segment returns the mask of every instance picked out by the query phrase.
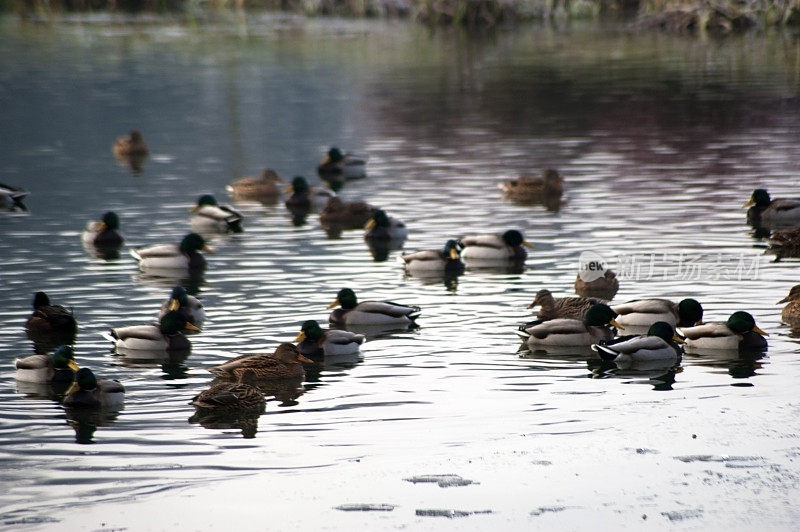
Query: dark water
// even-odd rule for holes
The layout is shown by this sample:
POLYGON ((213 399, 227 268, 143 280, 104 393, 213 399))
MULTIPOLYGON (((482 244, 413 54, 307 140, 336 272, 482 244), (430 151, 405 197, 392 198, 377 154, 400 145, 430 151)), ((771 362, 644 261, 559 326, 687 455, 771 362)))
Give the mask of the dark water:
POLYGON ((749 37, 713 42, 585 28, 528 28, 497 36, 473 37, 393 23, 221 15, 213 22, 126 21, 99 16, 46 24, 5 19, 0 26, 0 181, 30 189, 27 212, 0 216, 0 517, 7 528, 39 523, 41 528, 211 528, 223 514, 242 529, 333 528, 582 528, 589 519, 600 527, 792 528, 798 520, 798 346, 775 305, 799 279, 796 260, 773 261, 746 223, 742 205, 754 187, 768 188, 774 197, 797 197, 800 166, 797 39, 783 36, 749 37), (207 273, 195 287, 210 319, 185 360, 134 360, 114 354, 99 333, 109 327, 150 321, 175 281, 142 275, 127 248, 180 239, 189 229, 188 209, 202 192, 226 201, 225 184, 269 166, 286 178, 302 173, 316 183, 315 164, 332 143, 369 156, 368 178, 347 183, 339 194, 381 205, 411 228, 404 250, 440 247, 449 236, 519 227, 536 246, 522 272, 470 269, 453 284, 405 276, 396 252, 376 263, 357 230, 329 239, 315 215, 294 226, 283 205, 242 204, 245 233, 214 238, 207 273), (768 355, 688 354, 678 368, 625 370, 600 362, 589 349, 523 352, 513 329, 531 316, 525 308, 540 287, 569 296, 583 251, 599 252, 622 277, 618 301, 648 296, 700 299, 710 321, 747 309, 770 335, 768 355), (311 367, 299 396, 277 389, 254 426, 201 426, 187 402, 212 380, 205 368, 242 353, 267 351, 294 337, 305 319, 327 320, 326 306, 345 285, 364 298, 416 303, 424 309, 418 330, 369 337, 360 357, 311 367), (124 411, 86 420, 69 419, 56 401, 14 379, 13 359, 33 353, 22 327, 37 289, 74 310, 80 324, 76 348, 78 363, 124 383, 127 391, 124 411), (566 178, 566 201, 557 212, 505 201, 496 186, 501 179, 557 167, 566 178), (119 213, 127 247, 114 261, 95 259, 80 244, 81 229, 107 209, 119 213), (140 128, 152 151, 139 174, 116 162, 109 149, 115 136, 140 128))

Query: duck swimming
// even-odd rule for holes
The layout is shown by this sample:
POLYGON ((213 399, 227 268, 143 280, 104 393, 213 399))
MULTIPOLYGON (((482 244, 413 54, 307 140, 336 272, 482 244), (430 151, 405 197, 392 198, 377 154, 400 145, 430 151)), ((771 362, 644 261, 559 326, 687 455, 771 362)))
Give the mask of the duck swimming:
POLYGON ((244 177, 236 180, 226 186, 226 189, 234 201, 245 201, 249 200, 265 203, 274 203, 282 195, 282 190, 285 186, 285 181, 281 179, 275 171, 271 169, 266 169, 261 171, 258 177, 244 177))
POLYGON ((16 359, 15 364, 16 372, 15 377, 17 381, 39 383, 68 383, 74 381, 75 373, 79 368, 74 358, 73 348, 69 345, 62 345, 55 349, 52 355, 38 354, 16 359))
POLYGON ((345 229, 353 229, 362 228, 373 216, 377 209, 365 202, 361 201, 343 201, 337 196, 329 198, 325 206, 320 214, 320 222, 322 226, 336 226, 345 229))
POLYGON ((527 308, 533 308, 540 305, 540 309, 537 315, 537 319, 543 321, 561 318, 576 319, 582 319, 589 308, 598 303, 607 303, 607 301, 598 298, 586 297, 566 297, 554 298, 551 292, 546 289, 541 289, 536 294, 532 303, 527 308))
POLYGON ((461 244, 458 240, 451 239, 447 241, 445 245, 442 249, 434 250, 425 250, 404 254, 400 257, 404 264, 407 271, 412 274, 429 274, 433 273, 440 274, 462 274, 465 268, 460 256, 461 244))
POLYGON ((405 223, 396 218, 387 215, 385 211, 381 209, 377 209, 366 223, 364 237, 366 240, 395 241, 405 240, 408 235, 408 230, 405 223))
POLYGON ((353 290, 344 287, 338 292, 336 300, 331 303, 327 308, 342 307, 332 311, 329 317, 329 321, 333 326, 342 327, 356 325, 392 325, 405 326, 415 322, 416 318, 420 315, 421 309, 416 306, 411 306, 390 302, 366 301, 359 303, 353 290))
POLYGON ((136 130, 131 130, 129 134, 125 136, 118 137, 112 147, 113 154, 117 157, 142 156, 147 155, 149 151, 148 147, 140 131, 136 130))
POLYGON ((714 349, 725 349, 729 350, 744 349, 762 350, 767 348, 767 342, 763 337, 768 335, 757 326, 752 315, 744 311, 737 311, 732 314, 726 322, 714 322, 692 327, 683 327, 677 331, 684 337, 686 348, 714 349))
POLYGON ((699 302, 694 299, 688 298, 681 300, 678 304, 666 299, 650 298, 630 301, 626 303, 613 306, 613 310, 618 313, 617 322, 624 326, 648 327, 657 322, 666 322, 674 327, 690 327, 700 324, 703 316, 703 309, 699 302))
POLYGON ((88 222, 86 227, 82 234, 81 239, 84 244, 101 248, 118 248, 123 244, 124 240, 122 236, 119 232, 120 223, 118 215, 114 211, 109 211, 103 214, 101 220, 88 222))
POLYGON ((614 319, 616 314, 607 304, 599 303, 589 308, 586 312, 582 320, 565 318, 554 319, 542 322, 538 321, 520 326, 517 333, 528 345, 557 346, 587 346, 612 339, 614 334, 610 326, 621 328, 614 319))
POLYGON ((360 351, 360 345, 364 343, 366 337, 362 334, 357 334, 349 331, 336 329, 322 329, 316 320, 306 320, 301 327, 301 331, 293 341, 298 343, 297 347, 302 354, 308 357, 353 355, 360 351))
POLYGON ((610 300, 615 296, 619 289, 619 282, 614 271, 609 269, 605 269, 602 276, 592 279, 588 281, 584 279, 585 275, 578 274, 575 281, 574 286, 575 293, 584 297, 595 297, 610 300))
POLYGON ((159 320, 170 311, 178 311, 188 323, 192 324, 197 328, 202 328, 206 315, 202 302, 197 298, 188 294, 182 286, 175 286, 172 291, 170 297, 162 303, 158 316, 159 320))
POLYGON ((540 201, 546 198, 559 198, 563 193, 563 185, 564 181, 556 169, 546 169, 542 173, 541 177, 523 175, 516 179, 506 180, 497 186, 503 191, 504 195, 510 199, 523 202, 535 202, 540 201))
POLYGON ((131 255, 138 261, 140 269, 203 271, 206 267, 206 259, 198 252, 202 250, 209 253, 214 253, 206 244, 202 236, 196 233, 190 233, 183 238, 179 244, 159 244, 131 250, 131 255))
POLYGON ((749 208, 747 212, 747 220, 749 224, 757 226, 777 227, 800 224, 800 200, 790 199, 772 199, 766 189, 757 189, 753 191, 750 200, 743 205, 749 208))
POLYGON ((75 381, 64 397, 62 404, 65 408, 104 408, 113 409, 121 407, 124 401, 124 395, 125 391, 123 385, 117 380, 104 379, 98 380, 92 371, 87 368, 80 368, 75 375, 75 381))
POLYGON ((243 219, 243 215, 229 206, 225 205, 219 205, 213 195, 206 194, 199 197, 196 205, 191 208, 191 212, 190 223, 193 231, 200 233, 241 233, 243 230, 241 224, 243 219))
POLYGON ((237 381, 252 380, 285 379, 304 377, 305 373, 302 363, 312 364, 313 361, 303 356, 295 345, 291 343, 281 343, 273 353, 245 355, 234 358, 220 365, 208 368, 211 373, 219 377, 227 379, 236 379, 237 381))
POLYGON ((184 330, 199 332, 198 328, 187 321, 179 311, 171 310, 161 317, 158 324, 137 325, 111 328, 110 333, 104 336, 114 343, 115 348, 126 350, 172 351, 183 351, 191 349, 191 345, 188 339, 183 334, 184 330))
POLYGON ((287 208, 292 213, 305 211, 318 210, 324 207, 329 198, 336 196, 334 192, 328 189, 317 186, 311 187, 303 176, 295 176, 286 191, 292 194, 284 201, 287 208))
POLYGON ((33 311, 26 321, 25 326, 27 335, 34 343, 53 344, 53 347, 63 344, 73 344, 77 333, 77 323, 72 311, 68 310, 64 306, 51 304, 49 297, 44 291, 35 292, 32 304, 33 311))
POLYGON ((625 364, 632 362, 641 362, 657 360, 679 360, 682 354, 679 345, 683 340, 676 336, 672 325, 663 321, 658 321, 651 325, 646 335, 641 335, 619 341, 613 341, 606 343, 593 344, 592 349, 598 353, 603 360, 619 362, 625 364))
POLYGON ((787 303, 783 308, 781 314, 781 320, 792 328, 800 327, 800 284, 791 287, 788 295, 776 303, 779 304, 787 303))
POLYGON ((206 411, 225 412, 235 412, 254 409, 263 411, 266 404, 266 399, 263 393, 256 387, 245 383, 235 382, 222 382, 213 385, 192 398, 189 404, 206 411))
POLYGON ((467 235, 460 239, 463 247, 461 254, 462 259, 467 262, 471 260, 482 261, 524 261, 527 256, 526 247, 532 249, 533 245, 526 241, 521 232, 513 229, 500 234, 481 234, 467 235))
POLYGON ((327 153, 326 157, 318 164, 317 171, 321 177, 341 175, 345 179, 354 179, 366 176, 366 159, 347 153, 346 154, 336 147, 332 147, 327 153))

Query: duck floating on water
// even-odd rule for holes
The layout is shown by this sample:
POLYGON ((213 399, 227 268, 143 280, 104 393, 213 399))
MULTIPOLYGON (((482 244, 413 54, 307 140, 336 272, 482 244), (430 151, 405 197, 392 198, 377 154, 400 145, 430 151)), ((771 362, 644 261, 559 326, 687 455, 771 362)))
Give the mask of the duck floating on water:
POLYGON ((344 153, 339 149, 333 146, 318 165, 317 170, 320 176, 324 178, 331 176, 340 176, 344 179, 352 179, 364 177, 366 174, 366 159, 348 153, 344 153))
POLYGON ((73 348, 69 345, 63 345, 56 348, 52 354, 36 354, 15 360, 15 379, 23 382, 44 383, 71 383, 75 377, 75 373, 79 368, 74 358, 73 348))
POLYGON ((523 175, 515 179, 506 180, 497 186, 503 191, 504 196, 515 201, 526 203, 539 203, 548 200, 558 199, 562 196, 564 189, 563 187, 564 181, 558 171, 553 169, 547 169, 542 172, 540 177, 535 176, 523 175))
POLYGON ((400 257, 404 264, 407 272, 418 275, 433 274, 449 274, 458 275, 464 272, 465 266, 461 259, 460 253, 462 246, 458 240, 451 239, 447 241, 442 249, 425 250, 404 254, 400 257))
POLYGON ((612 361, 627 365, 633 362, 645 362, 657 360, 678 361, 682 355, 682 351, 678 344, 684 341, 676 335, 673 326, 669 323, 662 321, 657 321, 650 326, 646 335, 641 335, 603 343, 593 344, 592 349, 597 352, 603 360, 612 361))
POLYGON ((768 334, 759 328, 751 314, 742 310, 732 313, 726 322, 714 322, 696 326, 679 328, 678 332, 685 340, 685 348, 738 350, 767 350, 767 342, 765 338, 768 334))
POLYGON ((623 328, 614 319, 616 314, 607 304, 599 303, 589 308, 586 312, 582 320, 562 318, 545 321, 538 321, 520 326, 517 333, 528 345, 547 346, 588 346, 613 339, 614 333, 611 327, 623 328))
POLYGON ((308 357, 353 355, 359 353, 361 344, 365 342, 365 335, 337 329, 322 329, 316 320, 307 320, 302 324, 300 332, 293 341, 298 343, 297 347, 302 354, 308 357))
POLYGON ((649 298, 645 299, 635 300, 611 307, 618 313, 616 321, 625 327, 633 326, 640 327, 648 327, 657 322, 665 322, 674 327, 692 327, 701 323, 703 315, 703 308, 697 300, 690 298, 683 299, 677 304, 670 300, 657 298, 649 298))
POLYGON ((385 301, 368 301, 358 302, 355 292, 349 288, 343 288, 337 294, 337 299, 327 306, 330 309, 338 306, 342 307, 332 311, 329 317, 329 321, 333 326, 342 327, 357 325, 394 326, 406 326, 413 323, 421 313, 420 307, 385 301))
POLYGON ((275 203, 281 197, 282 191, 286 184, 273 169, 266 169, 261 171, 258 177, 244 177, 236 180, 226 186, 226 189, 234 201, 256 201, 266 204, 275 203))
POLYGON ((206 260, 198 251, 204 251, 208 253, 213 253, 212 249, 207 246, 203 237, 196 233, 188 233, 179 244, 159 244, 131 250, 131 254, 139 263, 140 270, 168 270, 203 271, 206 267, 206 260))
POLYGON ((527 248, 533 248, 532 244, 526 241, 520 231, 513 229, 500 234, 477 234, 464 236, 460 240, 463 247, 461 254, 462 259, 466 262, 475 261, 516 261, 523 262, 527 257, 527 248))
POLYGON ((533 301, 527 308, 530 309, 538 306, 541 308, 537 314, 537 319, 543 321, 560 318, 577 319, 583 319, 587 310, 597 303, 607 303, 607 301, 599 298, 587 297, 566 297, 554 298, 551 292, 547 289, 541 289, 536 294, 533 301))
POLYGON ((766 189, 756 189, 744 206, 749 208, 747 212, 747 220, 749 224, 758 227, 767 227, 774 228, 785 227, 800 224, 800 200, 792 199, 772 199, 766 189))
POLYGON ((27 319, 25 325, 26 334, 37 346, 37 350, 43 349, 47 351, 51 348, 64 344, 74 344, 77 331, 77 322, 71 310, 67 310, 64 306, 51 304, 49 297, 45 292, 39 291, 35 293, 32 303, 33 312, 27 319))
POLYGON ((211 373, 219 377, 227 379, 235 379, 239 381, 253 381, 275 379, 288 379, 304 377, 305 373, 302 363, 313 364, 313 361, 303 356, 295 345, 287 342, 279 345, 273 353, 243 355, 232 359, 220 365, 208 368, 211 373))
POLYGON ((119 231, 120 223, 119 217, 114 211, 109 211, 103 214, 102 219, 88 222, 86 227, 81 236, 82 242, 87 246, 92 246, 106 250, 117 249, 122 246, 124 239, 119 231))
POLYGON ((781 320, 792 328, 800 328, 800 284, 799 284, 792 287, 786 297, 777 302, 777 304, 787 303, 783 308, 781 314, 781 320))
POLYGON ((202 328, 206 315, 202 302, 194 296, 188 294, 186 290, 181 286, 175 286, 172 291, 170 297, 165 300, 162 304, 158 316, 159 320, 170 311, 178 311, 184 318, 189 323, 193 325, 198 329, 202 328))
POLYGON ((124 402, 125 387, 117 380, 103 379, 98 380, 92 371, 87 368, 80 368, 75 375, 75 380, 71 388, 67 391, 62 403, 65 408, 78 409, 96 409, 100 408, 111 409, 120 408, 124 402))
POLYGON ((199 332, 198 328, 187 321, 179 311, 171 310, 162 316, 157 324, 136 325, 111 328, 108 334, 102 333, 104 337, 113 342, 116 348, 128 351, 142 350, 147 351, 188 351, 191 347, 191 342, 183 335, 184 330, 199 332))
POLYGON ((243 215, 229 206, 219 204, 213 195, 209 194, 204 194, 198 198, 197 204, 191 208, 191 212, 190 223, 193 231, 200 233, 239 233, 243 232, 242 223, 243 215))

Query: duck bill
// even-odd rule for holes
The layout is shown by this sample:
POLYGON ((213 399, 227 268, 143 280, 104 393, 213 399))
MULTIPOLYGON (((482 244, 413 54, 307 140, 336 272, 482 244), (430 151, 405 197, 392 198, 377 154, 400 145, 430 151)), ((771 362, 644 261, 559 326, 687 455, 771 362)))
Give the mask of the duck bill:
POLYGON ((787 303, 789 301, 788 297, 786 297, 776 303, 776 304, 780 304, 787 303))
POLYGON ((179 309, 180 307, 180 302, 176 299, 171 299, 169 305, 169 310, 171 311, 175 311, 179 309))
POLYGON ((108 227, 105 222, 101 221, 99 221, 97 227, 97 231, 100 232, 105 231, 108 227))
POLYGON ((743 204, 743 207, 747 207, 751 206, 755 204, 755 202, 752 197, 749 200, 743 204))
POLYGON ((338 299, 335 300, 327 306, 327 309, 331 309, 340 305, 340 303, 338 299))
POLYGON ((299 362, 307 364, 314 364, 314 361, 306 357, 301 354, 298 354, 297 359, 299 362))
POLYGON ((294 189, 292 185, 291 184, 285 188, 283 192, 286 194, 289 194, 294 192, 294 189))
POLYGON ((69 360, 67 364, 70 369, 74 371, 78 371, 80 369, 77 363, 73 360, 69 360))
POLYGON ((620 330, 624 330, 624 327, 619 324, 615 319, 611 319, 609 323, 616 328, 620 330))
POLYGON ((369 219, 371 220, 368 220, 365 226, 365 229, 369 229, 373 228, 376 224, 376 223, 374 219, 369 219))
POLYGON ((757 333, 763 336, 768 336, 768 334, 757 326, 754 326, 752 330, 752 331, 757 333))
POLYGON ((684 338, 676 334, 674 334, 672 338, 673 341, 679 344, 684 344, 685 342, 684 338))
POLYGON ((206 245, 204 245, 201 249, 206 252, 212 254, 214 254, 215 253, 213 249, 206 245))
POLYGON ((293 342, 302 342, 306 337, 305 333, 302 331, 294 338, 293 342))
POLYGON ((191 206, 189 209, 190 212, 194 212, 198 211, 201 207, 198 205, 193 205, 195 206, 191 206))
POLYGON ((455 260, 459 259, 459 255, 458 251, 454 248, 452 248, 449 253, 449 255, 450 259, 455 260))
POLYGON ((184 327, 184 330, 188 330, 197 332, 201 332, 201 329, 195 326, 195 325, 188 322, 187 321, 184 327))
POLYGON ((533 248, 534 246, 534 244, 527 241, 523 240, 522 245, 529 248, 533 248))
POLYGON ((77 392, 80 388, 77 382, 78 381, 73 381, 70 387, 69 387, 65 393, 65 396, 71 395, 77 392))

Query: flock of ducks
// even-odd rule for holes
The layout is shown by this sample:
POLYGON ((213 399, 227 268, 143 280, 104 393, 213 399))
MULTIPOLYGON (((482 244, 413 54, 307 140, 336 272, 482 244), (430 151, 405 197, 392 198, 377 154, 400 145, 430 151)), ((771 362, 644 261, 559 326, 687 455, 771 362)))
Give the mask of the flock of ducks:
MULTIPOLYGON (((700 349, 767 349, 766 335, 748 312, 736 311, 724 322, 702 323, 703 309, 698 301, 688 298, 676 303, 667 299, 653 298, 610 304, 620 285, 614 273, 608 269, 589 281, 579 273, 573 286, 578 296, 555 298, 546 288, 537 292, 529 308, 539 307, 535 320, 519 326, 517 333, 529 348, 548 346, 588 346, 604 359, 622 365, 658 361, 671 365, 680 360, 684 347, 700 349)), ((218 412, 263 411, 266 401, 260 382, 278 379, 302 380, 306 374, 302 366, 322 357, 355 354, 366 339, 364 335, 346 329, 361 326, 409 328, 421 314, 420 307, 387 301, 359 301, 353 289, 343 287, 330 305, 329 329, 324 329, 314 320, 305 321, 293 342, 280 343, 272 353, 243 355, 208 369, 217 379, 189 402, 200 411, 218 412)), ((117 381, 96 378, 89 368, 79 368, 72 351, 78 326, 70 309, 51 303, 46 293, 36 292, 25 328, 38 353, 15 361, 17 380, 68 385, 62 404, 69 408, 112 408, 121 403, 125 388, 117 381)), ((328 188, 311 186, 299 175, 288 184, 269 168, 257 176, 238 179, 225 187, 235 201, 274 202, 286 193, 285 206, 295 216, 319 210, 321 224, 341 230, 363 228, 367 243, 403 242, 409 233, 406 224, 364 201, 344 201, 328 188)), ((203 271, 208 266, 202 252, 213 253, 202 234, 242 232, 243 215, 232 207, 219 204, 212 195, 202 195, 191 210, 191 232, 180 241, 131 249, 142 271, 203 271)), ((400 258, 410 274, 460 275, 465 269, 464 262, 513 264, 525 262, 530 245, 519 230, 511 229, 499 234, 473 234, 447 240, 442 248, 402 254, 400 258)), ((188 351, 192 345, 186 335, 200 332, 206 317, 202 303, 177 285, 160 307, 155 323, 111 328, 105 335, 118 352, 159 351, 188 351)), ((747 221, 756 227, 776 228, 769 242, 789 254, 789 246, 800 249, 800 220, 800 200, 772 200, 766 190, 757 189, 748 203, 747 221)), ((515 201, 557 206, 562 198, 564 181, 557 171, 548 168, 539 176, 523 176, 499 184, 505 197, 515 201)), ((318 166, 318 175, 332 186, 365 175, 365 160, 332 147, 318 166)), ((99 220, 89 222, 81 236, 84 245, 112 254, 123 245, 119 216, 109 211, 99 220)), ((115 141, 112 151, 116 158, 140 165, 149 150, 138 130, 115 141)), ((800 285, 796 285, 783 300, 782 321, 800 326, 800 285)), ((0 184, 0 207, 20 209, 27 191, 0 184)))

